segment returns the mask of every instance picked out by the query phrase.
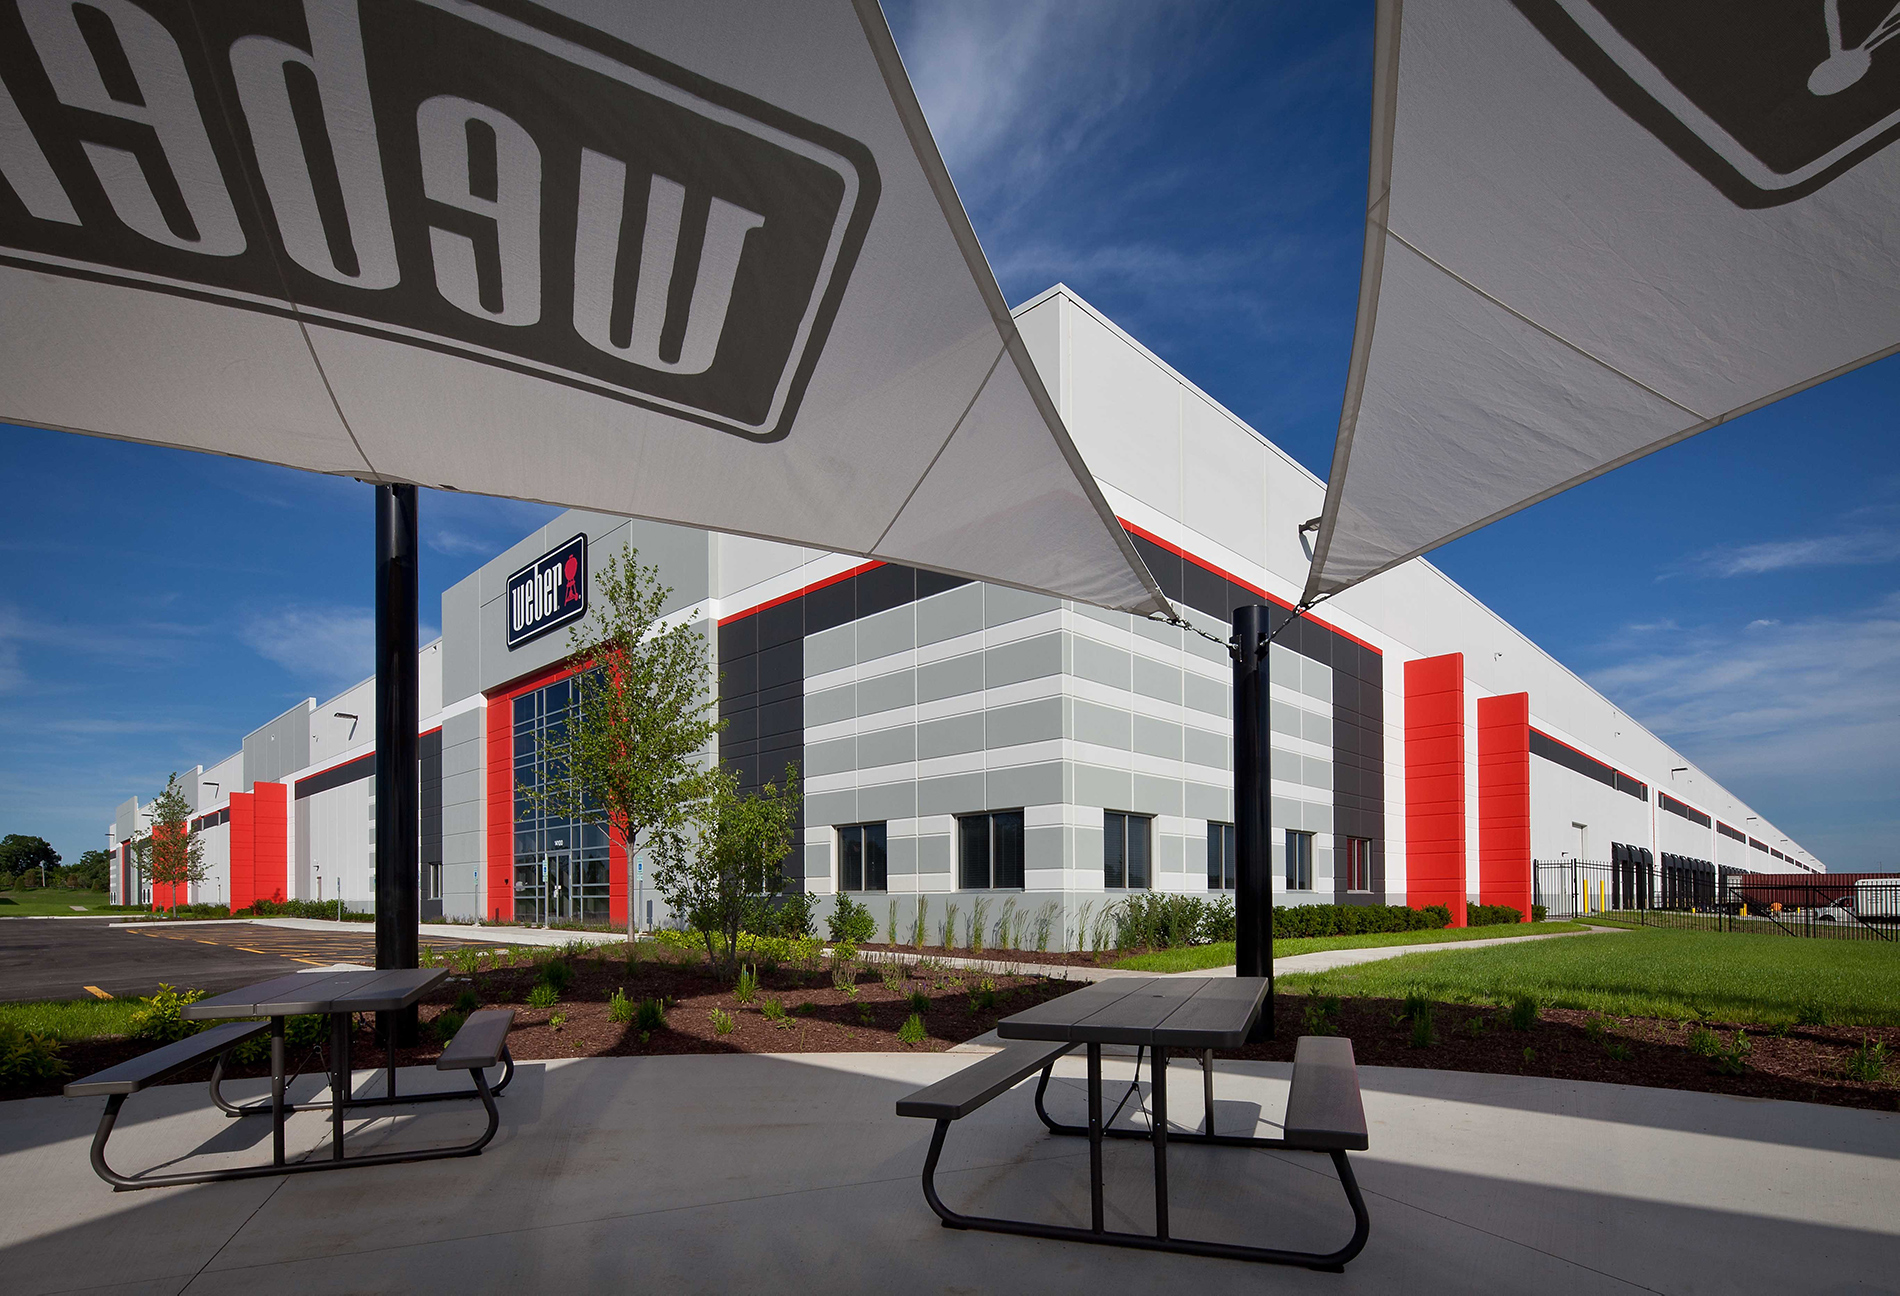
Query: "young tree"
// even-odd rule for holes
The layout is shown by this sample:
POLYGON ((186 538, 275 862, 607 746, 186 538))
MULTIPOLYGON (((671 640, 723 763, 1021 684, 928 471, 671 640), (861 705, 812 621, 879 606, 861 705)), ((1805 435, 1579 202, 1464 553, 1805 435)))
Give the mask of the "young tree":
POLYGON ((769 783, 757 794, 740 794, 735 776, 724 768, 712 772, 713 790, 698 834, 669 834, 659 843, 656 887, 670 908, 703 934, 710 958, 730 970, 736 963, 740 932, 759 929, 766 906, 783 885, 782 861, 793 846, 800 795, 796 767, 788 766, 782 788, 769 783), (714 948, 715 935, 724 949, 714 948))
POLYGON ((206 872, 202 835, 191 828, 191 807, 173 772, 166 787, 150 805, 150 824, 135 834, 131 852, 141 882, 172 886, 171 903, 175 915, 178 887, 203 881, 206 872))
POLYGON ((686 830, 697 818, 715 786, 709 745, 724 723, 714 717, 706 639, 692 626, 697 613, 669 626, 661 619, 672 590, 659 583, 657 568, 642 564, 632 547, 612 555, 597 576, 603 605, 570 630, 568 666, 577 671, 565 724, 551 728, 543 754, 545 775, 522 791, 545 814, 580 821, 604 816, 609 832, 625 849, 628 874, 628 933, 631 940, 636 930, 634 882, 638 853, 686 830))

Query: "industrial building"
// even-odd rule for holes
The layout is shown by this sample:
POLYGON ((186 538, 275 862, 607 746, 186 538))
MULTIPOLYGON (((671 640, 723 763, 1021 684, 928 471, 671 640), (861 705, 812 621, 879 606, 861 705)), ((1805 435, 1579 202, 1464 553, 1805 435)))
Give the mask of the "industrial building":
MULTIPOLYGON (((612 923, 667 920, 642 871, 630 872, 602 826, 538 818, 515 785, 539 760, 538 736, 566 705, 565 625, 585 611, 588 581, 607 553, 631 543, 674 589, 670 612, 701 627, 709 642, 724 729, 717 753, 755 787, 795 763, 807 794, 794 869, 809 892, 862 892, 906 929, 918 897, 959 893, 1057 910, 1070 940, 1082 906, 1134 890, 1213 893, 1234 885, 1227 614, 1241 602, 1294 602, 1310 565, 1302 525, 1321 511, 1322 482, 1067 289, 1056 286, 1016 310, 1018 324, 1078 449, 1167 595, 1205 635, 1011 588, 794 546, 589 513, 564 513, 443 593, 440 638, 422 649, 421 889, 424 918, 612 923)), ((1650 875, 1628 894, 1665 895, 1665 871, 1822 872, 1822 862, 1423 560, 1412 560, 1328 601, 1284 630, 1270 652, 1275 903, 1447 903, 1462 921, 1462 899, 1530 908, 1533 860, 1596 859, 1650 875)), ((280 895, 368 906, 373 894, 373 680, 320 703, 310 698, 247 735, 240 750, 187 776, 210 869, 188 899, 234 904, 280 895)), ((124 803, 107 835, 120 860, 114 899, 139 892, 126 844, 143 810, 137 797, 124 803)))

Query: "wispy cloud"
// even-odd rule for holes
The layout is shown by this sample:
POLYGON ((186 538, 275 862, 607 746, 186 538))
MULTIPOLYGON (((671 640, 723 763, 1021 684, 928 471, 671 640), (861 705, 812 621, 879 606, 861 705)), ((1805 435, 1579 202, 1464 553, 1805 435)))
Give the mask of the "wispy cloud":
POLYGON ((1820 537, 1713 548, 1695 555, 1675 571, 1687 574, 1726 578, 1764 574, 1803 568, 1879 564, 1900 561, 1900 530, 1874 528, 1820 537))
POLYGON ((289 671, 302 688, 306 682, 326 688, 347 686, 372 673, 375 623, 373 615, 359 608, 292 605, 247 617, 240 630, 240 639, 257 653, 289 671))
POLYGON ((419 527, 423 543, 432 551, 453 558, 477 558, 485 560, 558 514, 559 510, 547 505, 446 491, 428 491, 419 503, 419 527))
POLYGON ((1861 610, 1835 615, 1756 622, 1725 633, 1715 627, 1682 631, 1641 655, 1588 674, 1593 686, 1796 834, 1810 838, 1827 824, 1825 806, 1846 801, 1892 806, 1892 789, 1900 784, 1900 592, 1861 610))

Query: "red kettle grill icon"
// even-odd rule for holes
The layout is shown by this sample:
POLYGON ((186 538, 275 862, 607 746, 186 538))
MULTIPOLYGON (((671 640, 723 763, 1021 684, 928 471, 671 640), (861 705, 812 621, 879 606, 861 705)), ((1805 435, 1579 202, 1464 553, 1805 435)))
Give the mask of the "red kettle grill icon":
POLYGON ((565 561, 564 568, 566 580, 566 585, 563 602, 577 602, 581 597, 577 582, 578 560, 575 555, 570 554, 565 561))

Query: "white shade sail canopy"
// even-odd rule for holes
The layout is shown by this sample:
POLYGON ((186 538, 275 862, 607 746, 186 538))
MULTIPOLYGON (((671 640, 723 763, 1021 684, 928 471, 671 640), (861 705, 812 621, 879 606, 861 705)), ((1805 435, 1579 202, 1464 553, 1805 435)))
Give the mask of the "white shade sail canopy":
POLYGON ((1886 0, 1381 0, 1376 39, 1372 172, 1358 326, 1333 465, 1305 599, 1321 598, 1612 468, 1900 348, 1900 88, 1900 13, 1886 0))
POLYGON ((555 503, 769 538, 953 572, 1139 613, 1168 607, 1082 463, 1014 330, 873 0, 778 0, 774 3, 458 0, 0 0, 0 419, 343 474, 555 503))

